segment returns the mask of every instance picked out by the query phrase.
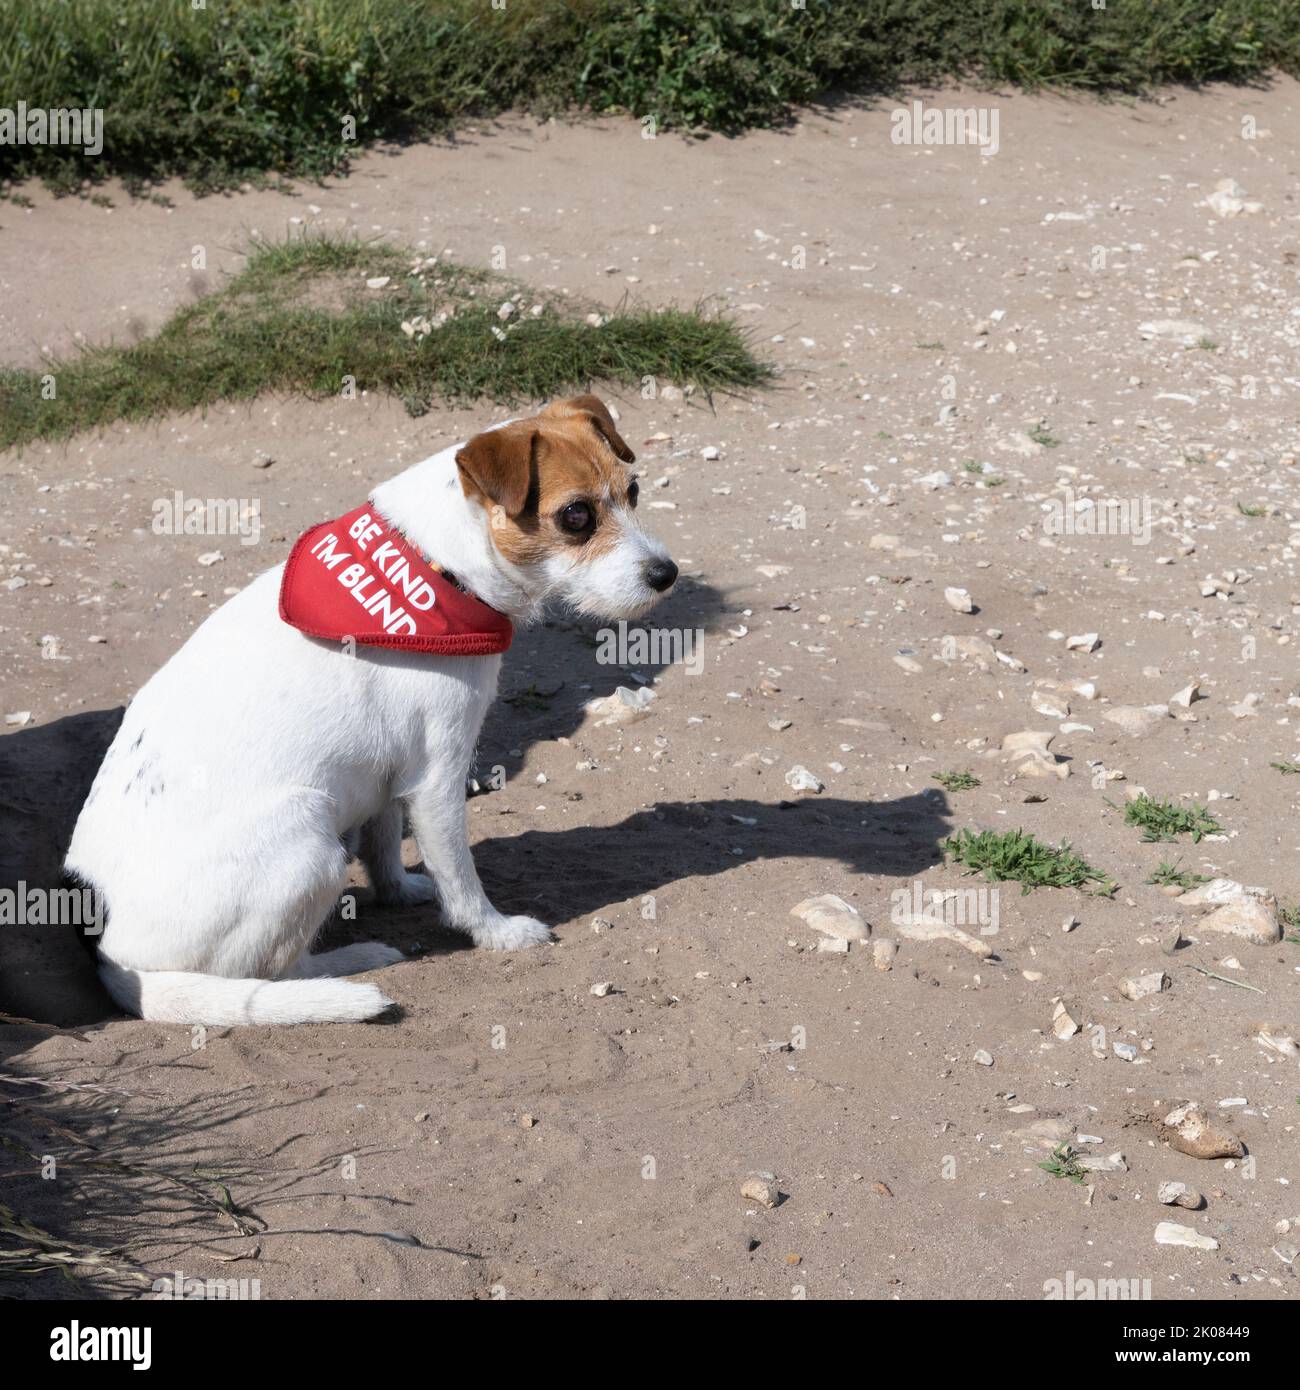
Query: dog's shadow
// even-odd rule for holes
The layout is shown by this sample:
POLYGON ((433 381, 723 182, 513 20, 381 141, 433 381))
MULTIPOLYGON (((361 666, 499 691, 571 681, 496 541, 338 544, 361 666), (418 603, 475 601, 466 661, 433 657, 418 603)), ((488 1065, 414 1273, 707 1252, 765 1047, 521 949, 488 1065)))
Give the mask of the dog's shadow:
MULTIPOLYGON (((529 914, 556 925, 629 902, 640 917, 671 922, 676 909, 660 899, 665 891, 694 880, 735 872, 758 860, 783 860, 797 865, 797 887, 777 904, 754 898, 755 906, 781 916, 796 899, 824 892, 852 895, 856 879, 867 874, 907 880, 942 861, 940 842, 948 833, 950 809, 945 795, 937 789, 881 802, 818 797, 796 802, 735 799, 661 803, 609 825, 538 829, 480 840, 474 847, 475 861, 489 898, 503 912, 529 914)), ((442 954, 472 947, 467 937, 436 929, 436 911, 428 907, 386 910, 374 906, 369 892, 358 892, 359 912, 349 920, 336 914, 322 935, 324 948, 377 937, 412 954, 442 954)))

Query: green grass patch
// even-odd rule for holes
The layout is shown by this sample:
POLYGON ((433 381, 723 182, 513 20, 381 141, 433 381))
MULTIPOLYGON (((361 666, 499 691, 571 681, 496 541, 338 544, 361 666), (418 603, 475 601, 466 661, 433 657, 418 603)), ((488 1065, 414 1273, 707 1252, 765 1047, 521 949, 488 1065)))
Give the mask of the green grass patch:
POLYGON ((1041 1169, 1058 1178, 1067 1178, 1075 1184, 1080 1184, 1084 1182, 1087 1170, 1080 1166, 1078 1152, 1066 1142, 1053 1149, 1050 1159, 1038 1164, 1041 1169))
POLYGON ((1300 774, 1300 763, 1296 762, 1292 762, 1272 761, 1269 766, 1285 775, 1300 774))
POLYGON ((591 307, 535 294, 491 275, 386 245, 315 236, 256 248, 245 269, 224 288, 178 311, 154 336, 131 346, 95 347, 32 369, 0 369, 0 449, 39 439, 58 439, 119 420, 139 420, 276 391, 315 398, 377 390, 401 398, 411 414, 422 414, 436 395, 451 400, 489 399, 505 403, 536 400, 600 380, 638 387, 648 378, 704 390, 758 388, 771 378, 771 369, 751 353, 746 335, 729 318, 701 309, 619 308, 593 327, 586 319, 591 307), (515 307, 503 320, 500 310, 507 302, 515 307), (381 289, 366 284, 388 277, 381 289))
POLYGON ((953 771, 932 774, 932 779, 938 781, 945 791, 952 792, 971 790, 982 785, 981 781, 969 771, 953 771))
POLYGON ((1197 803, 1182 807, 1168 800, 1156 800, 1145 793, 1124 805, 1124 823, 1141 827, 1143 842, 1173 841, 1181 834, 1189 834, 1194 842, 1199 842, 1205 834, 1220 833, 1223 829, 1206 808, 1197 803))
POLYGON ((1179 866, 1182 861, 1163 861, 1145 882, 1157 886, 1176 886, 1186 891, 1210 880, 1205 876, 1182 870, 1179 866))
POLYGON ((994 881, 1015 881, 1021 884, 1023 894, 1039 887, 1086 887, 1090 882, 1100 885, 1096 892, 1111 894, 1116 886, 1088 864, 1064 842, 1055 847, 1040 842, 1031 834, 1022 830, 1002 832, 984 831, 976 833, 964 828, 943 843, 944 852, 953 861, 994 881))
POLYGON ((832 92, 890 93, 960 77, 984 84, 1139 93, 1164 83, 1255 82, 1273 70, 1300 72, 1300 13, 1294 0, 1111 0, 1102 8, 1081 0, 805 0, 751 0, 735 5, 703 0, 569 0, 512 0, 498 7, 481 0, 223 0, 196 7, 192 0, 7 0, 0 8, 0 92, 33 108, 101 108, 106 111, 103 154, 91 159, 59 146, 0 146, 0 178, 38 175, 67 188, 111 172, 139 180, 179 174, 198 187, 218 187, 264 173, 315 176, 339 171, 367 143, 429 136, 467 119, 513 110, 627 112, 664 130, 737 132, 784 122, 793 108, 832 92))

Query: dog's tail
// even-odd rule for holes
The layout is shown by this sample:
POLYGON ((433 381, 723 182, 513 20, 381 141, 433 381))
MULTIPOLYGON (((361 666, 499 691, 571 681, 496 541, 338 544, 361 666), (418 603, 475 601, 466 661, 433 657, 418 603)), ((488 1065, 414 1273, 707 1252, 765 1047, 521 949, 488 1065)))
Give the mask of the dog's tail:
POLYGON ((383 1012, 393 1004, 375 985, 328 977, 280 980, 240 979, 184 972, 131 970, 100 957, 100 975, 111 997, 123 1008, 145 1020, 207 1026, 274 1025, 316 1022, 361 1022, 383 1012))

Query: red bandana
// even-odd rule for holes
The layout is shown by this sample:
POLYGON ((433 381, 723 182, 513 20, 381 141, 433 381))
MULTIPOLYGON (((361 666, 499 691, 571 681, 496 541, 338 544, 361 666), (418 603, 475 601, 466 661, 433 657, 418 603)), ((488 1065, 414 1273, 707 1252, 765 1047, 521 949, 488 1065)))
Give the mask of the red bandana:
POLYGON ((314 638, 439 654, 480 655, 503 653, 514 636, 509 618, 459 588, 424 560, 368 503, 336 519, 310 528, 296 543, 285 565, 279 599, 281 619, 314 638))

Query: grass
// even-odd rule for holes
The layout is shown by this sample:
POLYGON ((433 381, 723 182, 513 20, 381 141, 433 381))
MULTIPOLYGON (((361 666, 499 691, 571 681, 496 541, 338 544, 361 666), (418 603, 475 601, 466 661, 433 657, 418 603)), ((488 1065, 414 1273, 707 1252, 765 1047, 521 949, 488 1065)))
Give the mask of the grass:
POLYGON ((95 107, 105 110, 104 151, 96 160, 57 146, 0 146, 0 178, 42 177, 66 189, 111 172, 138 181, 179 174, 196 187, 220 187, 265 173, 316 177, 338 171, 366 144, 443 133, 461 121, 511 110, 629 112, 655 130, 736 132, 785 122, 793 108, 835 91, 890 93, 960 77, 984 84, 1138 94, 1167 83, 1255 82, 1274 70, 1300 72, 1300 14, 1295 0, 1111 0, 1102 8, 1077 0, 857 0, 852 5, 831 0, 749 0, 741 6, 703 0, 571 0, 512 0, 498 7, 481 0, 232 0, 195 7, 193 0, 158 0, 127 6, 116 0, 8 0, 0 9, 0 91, 34 108, 95 107))
POLYGON ((1285 775, 1296 774, 1300 774, 1300 763, 1292 762, 1272 761, 1269 766, 1285 775))
POLYGON ((1053 1150, 1049 1160, 1039 1163, 1039 1167, 1055 1177, 1068 1179, 1077 1185, 1084 1182, 1087 1170, 1078 1165, 1079 1154, 1067 1143, 1062 1143, 1053 1150))
POLYGON ((934 773, 932 778, 941 784, 945 791, 952 792, 971 790, 982 785, 981 781, 969 771, 934 773))
POLYGON ((943 849, 950 859, 966 866, 971 873, 981 872, 991 881, 1016 881, 1022 885, 1022 894, 1040 887, 1084 887, 1094 882, 1101 886, 1095 891, 1105 894, 1114 893, 1116 885, 1088 864, 1064 842, 1055 847, 1044 844, 1024 830, 1002 832, 984 831, 976 833, 964 828, 943 843, 943 849))
POLYGON ((1124 823, 1141 827, 1143 842, 1158 842, 1173 841, 1181 834, 1189 834, 1197 844, 1205 834, 1221 833, 1223 828, 1206 809, 1197 802, 1183 808, 1167 800, 1157 800, 1144 793, 1124 805, 1124 823))
POLYGON ((1058 447, 1060 441, 1051 435, 1044 422, 1039 422, 1029 434, 1031 440, 1048 449, 1058 447))
POLYGON ((1176 886, 1184 890, 1189 890, 1200 884, 1210 881, 1208 877, 1179 869, 1180 861, 1163 861, 1145 882, 1157 886, 1176 886))
POLYGON ((65 437, 119 420, 138 420, 275 391, 317 397, 377 390, 401 398, 411 414, 423 414, 436 394, 452 400, 486 397, 501 402, 535 400, 600 379, 638 387, 648 378, 711 390, 761 386, 772 372, 750 352, 746 336, 730 319, 700 309, 619 308, 594 328, 570 301, 555 302, 483 272, 443 263, 392 246, 315 236, 255 248, 244 270, 223 288, 178 311, 155 335, 133 345, 92 348, 33 370, 0 368, 0 448, 65 437), (367 289, 367 280, 388 279, 383 289, 367 289))

